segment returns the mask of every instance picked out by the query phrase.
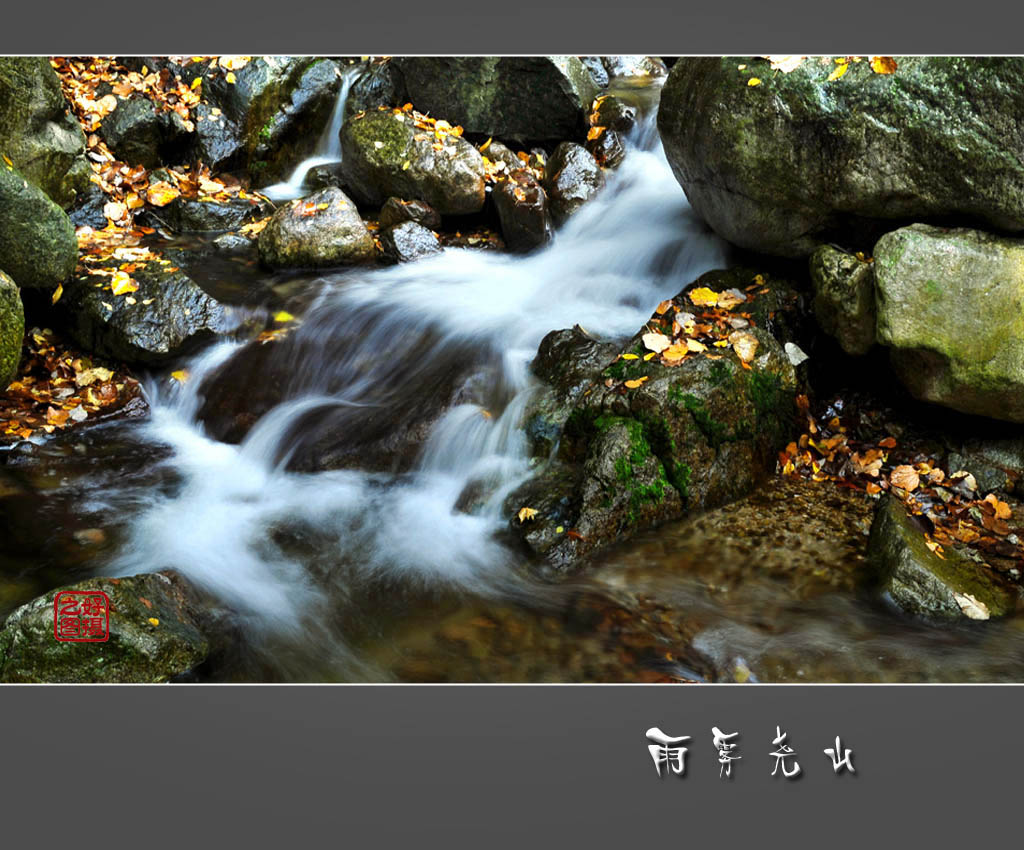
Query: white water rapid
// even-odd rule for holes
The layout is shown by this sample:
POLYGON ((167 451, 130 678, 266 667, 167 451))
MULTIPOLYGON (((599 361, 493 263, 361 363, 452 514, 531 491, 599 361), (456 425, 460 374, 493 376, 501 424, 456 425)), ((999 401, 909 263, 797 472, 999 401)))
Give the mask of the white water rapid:
POLYGON ((264 416, 239 446, 209 439, 196 419, 202 378, 238 348, 221 344, 192 362, 188 384, 154 383, 147 388, 153 411, 145 439, 172 448, 169 464, 181 483, 171 495, 156 495, 133 525, 131 540, 113 566, 118 575, 171 567, 223 601, 256 633, 299 633, 315 611, 322 614, 359 583, 454 587, 486 596, 514 591, 513 558, 493 536, 506 520, 499 511, 503 498, 530 473, 520 419, 535 384, 528 367, 545 333, 579 323, 593 335, 622 338, 638 330, 660 300, 675 294, 700 274, 725 263, 725 248, 692 213, 663 156, 651 116, 632 136, 630 152, 601 195, 569 221, 546 248, 526 257, 457 249, 408 265, 327 275, 315 282, 319 292, 297 331, 294 395, 264 416), (467 375, 458 404, 447 411, 432 429, 411 472, 399 476, 350 470, 301 473, 284 469, 312 413, 326 411, 355 431, 379 410, 395 418, 431 390, 432 380, 455 369, 467 375), (472 482, 486 482, 487 503, 473 514, 454 509, 459 496, 472 482), (287 542, 316 540, 315 554, 287 542))

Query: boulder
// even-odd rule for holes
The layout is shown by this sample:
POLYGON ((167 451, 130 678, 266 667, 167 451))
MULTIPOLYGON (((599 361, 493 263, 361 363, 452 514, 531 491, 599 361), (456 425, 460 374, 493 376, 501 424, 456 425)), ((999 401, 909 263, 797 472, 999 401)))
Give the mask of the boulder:
POLYGON ((595 137, 587 140, 586 149, 593 157, 597 164, 603 168, 615 168, 620 165, 626 154, 626 146, 622 135, 617 131, 605 128, 595 137))
POLYGON ((203 103, 196 110, 196 156, 216 171, 246 169, 253 179, 265 184, 282 179, 303 159, 311 153, 333 109, 341 83, 339 68, 333 60, 313 57, 265 56, 255 57, 234 73, 234 83, 228 83, 224 72, 215 66, 206 69, 202 76, 203 103))
POLYGON ((605 88, 609 82, 608 72, 603 63, 601 57, 595 56, 580 56, 579 58, 582 63, 590 73, 595 84, 600 88, 605 88))
POLYGON ((2 393, 16 376, 21 355, 22 341, 24 334, 24 312, 19 290, 13 280, 0 269, 0 393, 2 393))
POLYGON ((497 182, 492 189, 492 198, 500 220, 502 235, 510 251, 521 253, 526 253, 546 244, 552 239, 554 230, 546 193, 531 173, 523 168, 511 173, 508 179, 497 182))
POLYGON ((280 207, 260 234, 258 242, 260 262, 268 268, 308 268, 331 267, 361 262, 371 259, 376 255, 374 241, 354 204, 340 189, 331 187, 299 200, 290 202, 280 207))
POLYGON ((718 233, 741 248, 790 257, 808 256, 819 243, 853 228, 895 220, 923 220, 958 216, 1008 231, 1024 231, 1024 136, 1018 131, 1024 120, 1024 90, 1017 84, 1024 70, 1024 58, 898 57, 894 74, 874 74, 868 62, 850 63, 844 76, 828 80, 838 67, 831 58, 809 58, 789 73, 771 71, 767 60, 755 57, 685 58, 675 64, 661 94, 658 124, 667 157, 694 210, 718 233))
POLYGON ((0 267, 15 280, 20 287, 54 288, 73 273, 77 261, 78 245, 74 228, 64 210, 32 183, 19 171, 0 161, 0 267))
POLYGON ((137 290, 114 296, 111 286, 113 272, 122 263, 112 258, 106 266, 107 274, 85 273, 77 275, 65 285, 63 295, 54 307, 55 313, 75 342, 85 350, 96 355, 147 366, 162 366, 214 339, 241 330, 244 325, 243 316, 214 299, 180 269, 159 260, 139 264, 130 276, 138 286, 137 290))
POLYGON ((877 300, 877 341, 891 349, 891 361, 898 376, 914 397, 964 412, 1024 423, 1024 242, 972 230, 913 225, 885 235, 874 247, 877 300))
POLYGON ((141 223, 165 228, 176 234, 209 233, 220 233, 236 229, 249 222, 270 214, 273 207, 251 195, 246 198, 234 197, 224 201, 204 200, 197 197, 180 196, 161 208, 146 207, 138 211, 135 219, 141 223))
MULTIPOLYGON (((505 504, 512 534, 547 567, 562 572, 594 550, 686 512, 722 505, 749 492, 774 469, 778 448, 784 444, 793 426, 796 375, 781 343, 756 320, 756 303, 748 303, 742 311, 747 320, 746 343, 758 343, 745 369, 734 346, 713 350, 665 366, 660 359, 645 360, 644 334, 668 321, 662 317, 693 308, 682 292, 669 309, 657 314, 585 388, 571 377, 565 386, 576 386, 576 400, 565 419, 556 458, 534 479, 511 494, 505 504), (538 512, 526 521, 518 517, 523 506, 538 512)), ((748 269, 702 275, 695 285, 718 292, 748 286, 755 275, 748 269)), ((549 398, 548 407, 538 412, 549 420, 565 415, 549 398)), ((547 355, 535 367, 548 374, 559 370, 547 355)), ((785 288, 784 280, 770 281, 768 289, 785 288)), ((566 339, 565 353, 574 348, 566 339)))
POLYGON ((589 116, 590 126, 601 126, 625 133, 635 125, 637 117, 637 107, 614 95, 602 95, 595 100, 593 109, 589 116))
POLYGON ((599 90, 586 66, 575 56, 479 57, 404 57, 393 60, 401 70, 409 98, 417 109, 462 125, 467 132, 522 141, 563 139, 580 136, 585 128, 585 116, 599 90))
POLYGON ((442 249, 437 236, 428 228, 413 221, 406 221, 382 230, 379 238, 382 251, 385 257, 392 262, 397 263, 411 262, 429 256, 441 253, 442 249))
POLYGON ((662 60, 657 57, 628 55, 630 56, 610 56, 602 57, 602 61, 610 80, 626 78, 650 78, 661 79, 668 75, 668 68, 662 60))
POLYGON ((443 215, 475 213, 482 209, 485 198, 484 165, 480 154, 473 145, 454 135, 447 135, 440 150, 434 150, 435 134, 422 133, 414 124, 412 117, 400 111, 378 110, 354 116, 344 122, 341 131, 342 169, 347 187, 359 203, 380 207, 389 197, 416 198, 425 201, 443 215))
POLYGON ((877 508, 868 543, 868 559, 879 572, 884 590, 899 607, 908 613, 929 621, 948 621, 986 620, 1011 614, 1016 605, 1017 591, 996 573, 952 546, 944 548, 941 556, 928 547, 923 531, 908 514, 902 502, 892 496, 885 496, 877 508))
POLYGON ((57 76, 46 57, 0 57, 0 153, 8 157, 19 171, 40 188, 53 200, 65 208, 72 203, 76 194, 89 187, 91 170, 85 157, 85 138, 79 123, 70 113, 57 76))
POLYGON ((121 578, 92 578, 39 597, 11 613, 0 633, 0 681, 28 683, 162 683, 191 670, 206 659, 210 644, 204 633, 206 625, 194 591, 177 573, 168 571, 121 578), (107 641, 84 642, 55 639, 55 596, 62 591, 103 591, 109 600, 109 637, 107 641))
POLYGON ((409 221, 419 224, 431 230, 438 230, 441 226, 441 216, 429 205, 419 200, 404 200, 392 197, 387 200, 382 207, 379 217, 379 227, 388 228, 409 221))
POLYGON ((545 165, 543 184, 548 196, 553 217, 557 223, 562 224, 605 186, 604 176, 593 155, 580 145, 570 142, 561 142, 545 165))
POLYGON ((820 326, 826 333, 836 338, 843 350, 852 355, 863 355, 874 345, 876 319, 873 263, 829 245, 822 245, 810 256, 810 275, 814 291, 813 308, 820 326))
POLYGON ((383 60, 370 63, 363 72, 352 81, 345 105, 344 117, 347 119, 359 113, 376 110, 380 107, 400 107, 409 100, 406 91, 403 77, 396 63, 392 59, 388 58, 383 60))
POLYGON ((103 207, 111 200, 98 185, 90 183, 88 187, 76 197, 75 203, 69 211, 69 218, 74 228, 85 226, 98 230, 102 229, 108 224, 103 207))
POLYGON ((103 119, 100 132, 104 140, 119 159, 131 165, 143 165, 150 169, 159 167, 164 161, 179 161, 192 137, 178 113, 160 111, 148 97, 136 96, 119 100, 117 107, 103 119))

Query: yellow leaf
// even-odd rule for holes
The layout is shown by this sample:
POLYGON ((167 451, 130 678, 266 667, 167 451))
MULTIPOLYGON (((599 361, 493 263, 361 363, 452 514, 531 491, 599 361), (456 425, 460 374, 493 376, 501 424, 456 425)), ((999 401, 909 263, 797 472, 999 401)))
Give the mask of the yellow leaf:
POLYGON ((649 379, 648 376, 644 376, 634 380, 629 380, 625 381, 625 386, 631 389, 636 388, 640 386, 649 379))
POLYGON ((564 526, 557 526, 556 529, 556 533, 560 533, 559 534, 564 532, 564 526))
POLYGON ((662 356, 665 360, 672 361, 676 361, 684 359, 688 353, 688 349, 686 345, 681 343, 677 343, 662 351, 662 356))
POLYGON ((154 206, 161 207, 165 206, 181 195, 178 189, 165 181, 159 181, 150 185, 147 191, 147 199, 150 204, 154 206))
POLYGON ((489 147, 493 140, 493 137, 489 137, 479 148, 480 153, 484 153, 489 147))
POLYGON ((645 362, 650 360, 657 355, 658 352, 652 351, 644 355, 643 359, 645 362))
POLYGON ((159 619, 154 617, 150 617, 152 618, 148 618, 148 623, 151 625, 155 627, 159 625, 159 619))
POLYGON ((202 83, 202 77, 196 77, 191 84, 190 89, 194 90, 199 87, 202 83))
POLYGON ((892 57, 872 56, 870 62, 871 69, 876 73, 886 75, 894 73, 897 68, 897 63, 892 57))
POLYGON ((830 74, 827 79, 829 82, 837 80, 845 75, 849 68, 849 63, 837 60, 838 63, 836 67, 830 74))
POLYGON ((286 311, 282 310, 273 314, 273 320, 276 322, 283 323, 293 321, 295 317, 291 314, 286 311))
POLYGON ((329 203, 321 203, 317 205, 317 209, 320 210, 325 210, 329 207, 329 203))
POLYGON ((171 373, 171 378, 179 383, 184 383, 188 380, 189 376, 188 370, 180 369, 181 370, 176 370, 171 373))
POLYGON ((137 291, 139 287, 137 283, 125 272, 119 271, 114 274, 111 284, 111 291, 115 296, 137 291))
POLYGON ((233 84, 236 82, 236 78, 233 72, 228 72, 225 76, 225 81, 229 84, 233 84))
POLYGON ((751 87, 760 85, 762 81, 756 77, 752 77, 747 80, 747 85, 751 87))
POLYGON ((593 126, 588 130, 587 137, 587 141, 593 140, 599 137, 604 131, 606 127, 600 126, 593 126))
POLYGON ((717 304, 719 296, 718 293, 706 287, 700 287, 688 293, 691 302, 699 306, 713 306, 717 304))
POLYGON ((537 510, 529 507, 522 507, 518 513, 517 516, 521 524, 527 520, 533 520, 538 512, 537 510))
POLYGON ((626 360, 634 360, 639 359, 639 355, 632 353, 621 354, 621 359, 626 360))
POLYGON ((52 295, 51 302, 52 304, 56 304, 59 300, 63 293, 63 289, 62 284, 58 284, 58 286, 52 295))
POLYGON ((11 159, 6 155, 3 155, 3 158, 4 162, 9 166, 7 167, 13 168, 13 163, 11 159))
POLYGON ((697 340, 691 339, 687 339, 686 344, 688 351, 696 353, 707 351, 707 346, 697 340))

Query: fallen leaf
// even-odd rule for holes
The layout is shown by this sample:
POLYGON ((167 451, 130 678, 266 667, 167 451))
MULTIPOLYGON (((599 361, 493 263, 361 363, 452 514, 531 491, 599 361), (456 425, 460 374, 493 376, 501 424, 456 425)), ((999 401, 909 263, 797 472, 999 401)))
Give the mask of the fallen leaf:
POLYGON ((53 293, 51 299, 51 304, 56 304, 60 299, 63 293, 63 288, 62 284, 58 284, 57 288, 53 293))
POLYGON ((735 352, 743 363, 748 364, 754 360, 759 343, 756 337, 751 333, 747 331, 734 331, 729 335, 728 340, 732 345, 735 352))
POLYGON ((658 333, 647 333, 642 336, 642 341, 645 347, 650 351, 657 353, 662 352, 672 344, 672 340, 664 334, 658 333))
POLYGON ((159 181, 150 185, 147 191, 147 199, 150 204, 154 206, 161 207, 165 206, 180 196, 180 191, 175 187, 165 181, 159 181))
POLYGON ((762 81, 756 77, 752 77, 747 80, 747 85, 751 87, 760 85, 762 81))
POLYGON ((915 490, 919 485, 920 481, 918 473, 912 466, 906 465, 901 465, 894 468, 890 476, 890 481, 893 485, 909 492, 915 490))
POLYGON ((836 68, 831 72, 827 79, 828 82, 834 81, 839 79, 845 75, 849 68, 849 63, 845 61, 836 60, 837 64, 836 68))
POLYGON ((522 507, 517 515, 521 524, 527 520, 533 520, 536 516, 538 512, 537 510, 529 507, 522 507))
POLYGON ((693 304, 700 306, 715 306, 718 302, 719 294, 711 289, 704 287, 700 287, 689 292, 688 296, 693 304))
POLYGON ((953 595, 955 600, 963 612, 968 618, 978 620, 989 620, 991 615, 987 606, 971 594, 954 592, 953 595))
POLYGON ((802 64, 807 57, 805 56, 765 56, 764 58, 770 61, 772 70, 780 71, 783 73, 790 73, 802 64))
POLYGON ((637 379, 625 381, 625 386, 630 389, 637 388, 649 379, 649 376, 643 376, 637 379))
POLYGON ((897 68, 897 63, 892 57, 876 56, 872 56, 870 62, 870 68, 877 74, 888 75, 894 73, 897 68))

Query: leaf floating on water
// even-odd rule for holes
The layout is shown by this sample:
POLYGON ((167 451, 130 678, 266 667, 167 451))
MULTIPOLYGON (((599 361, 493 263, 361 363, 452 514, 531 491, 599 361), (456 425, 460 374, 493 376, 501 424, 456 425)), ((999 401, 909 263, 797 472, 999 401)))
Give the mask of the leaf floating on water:
POLYGON ((909 492, 913 491, 919 486, 920 480, 918 473, 912 466, 906 465, 901 465, 894 468, 890 476, 890 481, 893 485, 909 492))
POLYGON ((991 615, 987 606, 971 594, 954 592, 954 598, 964 614, 970 619, 983 620, 989 620, 991 615))
POLYGON ((649 376, 643 376, 633 380, 628 380, 624 382, 626 387, 631 389, 640 387, 641 385, 649 379, 649 376))
POLYGON ((524 523, 527 520, 533 520, 539 512, 535 509, 523 506, 517 514, 520 524, 524 523))
POLYGON ((672 344, 672 340, 667 336, 661 333, 647 333, 642 336, 642 341, 645 347, 650 351, 657 353, 662 352, 672 344))
POLYGON ((872 56, 870 62, 870 68, 877 74, 888 75, 894 73, 897 68, 897 63, 892 57, 878 56, 872 56))

